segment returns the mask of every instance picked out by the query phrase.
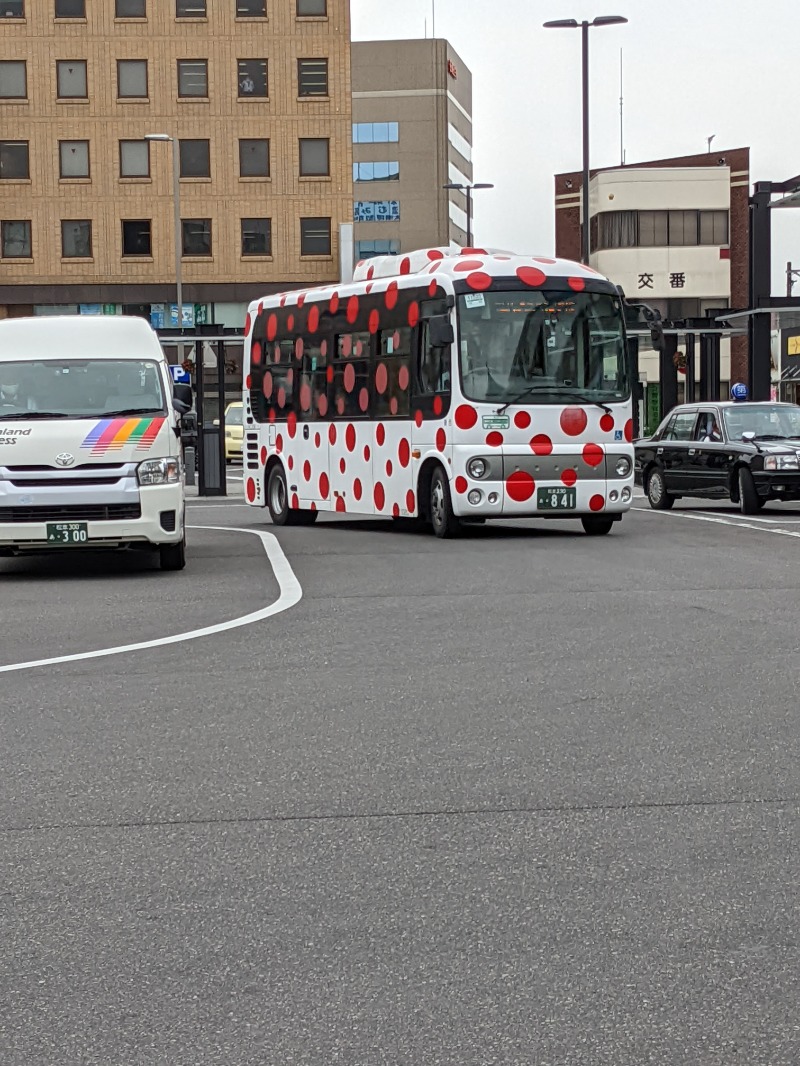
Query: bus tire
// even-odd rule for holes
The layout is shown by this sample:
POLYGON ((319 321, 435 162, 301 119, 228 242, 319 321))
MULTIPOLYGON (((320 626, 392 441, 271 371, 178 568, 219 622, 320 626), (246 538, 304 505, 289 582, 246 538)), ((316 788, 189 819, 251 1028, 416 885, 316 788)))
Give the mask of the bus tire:
POLYGON ((610 518, 599 516, 583 516, 581 522, 585 533, 590 536, 600 536, 608 534, 612 529, 614 524, 614 520, 610 518))
POLYGON ((294 524, 292 520, 292 512, 289 507, 288 491, 285 474, 282 466, 279 461, 270 470, 267 480, 267 503, 272 523, 277 526, 283 526, 294 524))
POLYGON ((438 464, 431 475, 430 491, 429 515, 434 534, 440 538, 445 539, 457 536, 461 529, 461 521, 454 515, 448 479, 444 469, 438 464))

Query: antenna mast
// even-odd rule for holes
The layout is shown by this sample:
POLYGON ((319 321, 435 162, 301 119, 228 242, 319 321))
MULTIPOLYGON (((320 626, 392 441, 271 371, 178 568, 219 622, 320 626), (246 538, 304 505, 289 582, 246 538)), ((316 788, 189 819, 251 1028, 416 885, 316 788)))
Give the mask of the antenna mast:
POLYGON ((625 166, 624 135, 623 108, 624 101, 623 98, 623 51, 621 47, 620 52, 620 98, 619 102, 620 116, 620 165, 625 166))

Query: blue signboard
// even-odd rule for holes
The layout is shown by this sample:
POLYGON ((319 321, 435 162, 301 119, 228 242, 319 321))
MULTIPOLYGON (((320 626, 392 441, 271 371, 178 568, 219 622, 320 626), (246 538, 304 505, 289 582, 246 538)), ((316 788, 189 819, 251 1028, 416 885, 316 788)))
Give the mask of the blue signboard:
POLYGON ((174 383, 177 384, 191 384, 191 377, 189 372, 185 370, 181 365, 170 365, 169 369, 174 383))

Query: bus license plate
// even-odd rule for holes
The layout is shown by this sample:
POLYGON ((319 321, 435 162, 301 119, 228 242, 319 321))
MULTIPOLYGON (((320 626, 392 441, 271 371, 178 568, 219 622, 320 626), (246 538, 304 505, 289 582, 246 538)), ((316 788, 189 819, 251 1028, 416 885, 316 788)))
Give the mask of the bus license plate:
POLYGON ((88 541, 88 523, 53 523, 46 526, 47 540, 49 544, 64 546, 76 546, 85 545, 88 541))
POLYGON ((576 510, 576 489, 569 487, 547 487, 537 489, 537 506, 538 510, 555 511, 576 510))

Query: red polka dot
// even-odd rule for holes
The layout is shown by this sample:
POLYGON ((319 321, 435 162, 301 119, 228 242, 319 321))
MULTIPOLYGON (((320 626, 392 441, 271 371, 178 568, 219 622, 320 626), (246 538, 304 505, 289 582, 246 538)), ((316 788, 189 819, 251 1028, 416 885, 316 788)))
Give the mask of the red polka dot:
POLYGON ((390 400, 390 414, 394 416, 398 414, 398 400, 393 396, 390 400))
POLYGON ((410 443, 406 438, 402 438, 399 443, 398 448, 398 458, 400 465, 404 468, 408 467, 410 460, 410 443))
POLYGON ((314 444, 315 448, 319 448, 321 445, 321 436, 319 432, 316 432, 314 439, 314 444))
POLYGON ((320 393, 317 398, 317 407, 320 417, 325 417, 328 409, 328 401, 326 396, 324 393, 320 393))
POLYGON ((247 482, 246 491, 247 500, 251 503, 255 502, 256 494, 256 485, 254 479, 249 478, 247 482))
POLYGON ((285 388, 281 386, 278 390, 277 395, 277 403, 279 407, 284 407, 286 403, 286 393, 285 388))
POLYGON ((363 488, 360 479, 356 478, 353 485, 353 493, 354 497, 357 501, 361 500, 363 492, 363 488))
POLYGON ((311 479, 311 465, 309 460, 306 460, 303 465, 303 477, 305 481, 309 482, 311 479))
POLYGON ((412 328, 416 326, 419 320, 419 305, 416 301, 412 301, 408 309, 408 323, 412 328))
POLYGON ((418 428, 422 426, 423 420, 423 415, 421 410, 417 410, 414 416, 414 420, 415 424, 418 428))
POLYGON ((544 434, 537 434, 530 440, 529 445, 532 451, 538 455, 548 455, 552 453, 553 449, 553 444, 551 438, 544 434))
POLYGON ((260 452, 260 457, 261 465, 266 465, 268 454, 267 448, 263 445, 260 452))
POLYGON ((300 293, 298 297, 297 304, 298 308, 303 308, 306 298, 304 293, 300 293))
POLYGON ((295 411, 290 411, 287 417, 287 431, 290 438, 294 439, 297 429, 297 417, 295 411))
POLYGON ((359 393, 359 407, 362 412, 366 412, 369 405, 369 393, 366 388, 362 388, 359 393))
POLYGON ((331 423, 328 433, 330 445, 335 445, 337 438, 337 432, 335 424, 331 423))
POLYGON ((317 509, 316 503, 312 501, 310 506, 310 510, 314 513, 317 509))
POLYGON ((533 267, 522 266, 517 269, 516 273, 518 278, 525 284, 531 287, 539 287, 544 284, 547 279, 545 273, 537 268, 533 267))
POLYGON ((261 363, 262 355, 262 346, 260 342, 257 341, 252 344, 251 353, 251 364, 257 365, 261 363))
POLYGON ((604 498, 601 494, 596 494, 591 497, 589 504, 590 510, 595 512, 603 509, 605 502, 604 498))
POLYGON ((407 367, 404 365, 399 368, 398 375, 398 385, 401 390, 404 391, 409 387, 409 372, 407 367))
POLYGON ((391 478, 393 471, 393 464, 391 460, 387 460, 385 465, 386 473, 387 477, 391 478))
POLYGON ((468 481, 462 476, 457 476, 455 480, 455 487, 457 494, 463 494, 467 492, 468 486, 468 481))
POLYGON ((264 396, 268 399, 271 397, 273 389, 273 378, 271 373, 268 370, 264 375, 262 383, 262 389, 264 396))
POLYGON ((377 482, 374 487, 374 502, 378 511, 383 510, 385 503, 385 492, 382 483, 377 482))
POLYGON ((335 315, 338 311, 340 300, 338 293, 334 292, 330 299, 329 306, 329 310, 331 314, 335 315))
POLYGON ((304 348, 304 343, 302 338, 297 338, 294 345, 295 357, 298 360, 302 359, 304 348))
POLYGON ((535 490, 535 482, 532 476, 526 471, 516 470, 506 479, 506 492, 511 499, 517 502, 523 502, 528 500, 532 497, 535 490))
POLYGON ((548 265, 557 265, 557 260, 552 258, 540 257, 533 257, 534 261, 548 265))
POLYGON ((268 414, 268 419, 270 423, 274 423, 276 420, 276 413, 274 408, 270 407, 268 414))
POLYGON ((414 513, 416 506, 416 501, 414 492, 412 490, 408 490, 406 496, 406 510, 410 513, 414 513))
POLYGON ((471 247, 467 247, 460 250, 459 255, 463 256, 472 255, 487 255, 488 253, 485 248, 471 247))
POLYGON ((285 306, 288 294, 284 293, 280 295, 279 305, 282 309, 285 306))
POLYGON ((319 490, 322 498, 327 499, 329 495, 330 489, 329 479, 326 473, 324 472, 320 475, 319 484, 319 490))
POLYGON ((268 341, 273 342, 277 334, 277 327, 278 323, 276 314, 273 313, 268 316, 267 322, 266 335, 268 341))
POLYGON ((588 420, 585 410, 579 407, 568 407, 561 413, 560 420, 560 426, 564 433, 569 436, 578 436, 587 428, 588 420))
POLYGON ((245 381, 245 389, 250 390, 252 386, 252 378, 250 374, 247 374, 245 381))
POLYGON ((347 323, 354 324, 358 316, 359 306, 358 297, 355 294, 348 299, 346 313, 347 323))
POLYGON ((568 284, 571 289, 576 292, 582 292, 585 288, 585 280, 580 277, 570 277, 568 280, 568 284))
POLYGON ((526 411, 518 411, 514 417, 514 423, 517 428, 522 429, 527 429, 531 423, 531 415, 526 411))
POLYGON ((283 450, 284 442, 282 434, 279 433, 276 438, 276 452, 280 454, 283 450))
POLYGON ((430 249, 427 253, 427 258, 432 261, 440 260, 444 258, 444 254, 441 250, 437 249, 430 249))
POLYGON ((385 303, 388 310, 393 310, 398 301, 399 289, 396 281, 391 281, 388 286, 385 295, 385 303))
POLYGON ((434 279, 429 285, 428 289, 428 293, 431 298, 435 297, 438 287, 437 283, 434 279))
POLYGON ((334 378, 334 370, 333 365, 329 365, 326 369, 326 379, 328 383, 332 382, 334 378))
POLYGON ((346 471, 346 461, 343 456, 339 462, 340 473, 344 474, 346 471))
POLYGON ((367 271, 366 276, 367 280, 371 280, 374 276, 374 265, 370 265, 367 271))
POLYGON ((346 513, 346 506, 344 498, 341 495, 336 498, 335 510, 339 513, 346 513))
POLYGON ((446 446, 446 434, 444 429, 441 428, 436 431, 436 446, 439 451, 444 451, 446 446))
POLYGON ((384 363, 379 363, 376 369, 375 376, 375 385, 377 392, 381 395, 385 394, 388 384, 388 374, 386 366, 384 363))
POLYGON ((562 472, 561 479, 564 485, 571 487, 575 485, 577 481, 577 472, 573 469, 567 469, 562 472))
POLYGON ((318 306, 316 304, 310 307, 308 315, 308 331, 311 333, 315 333, 319 325, 319 321, 320 315, 318 306))
POLYGON ((377 309, 373 309, 369 315, 368 328, 370 333, 373 334, 378 331, 380 323, 380 316, 377 309))
POLYGON ((399 270, 400 275, 406 275, 410 273, 411 269, 411 263, 409 257, 404 257, 401 261, 400 265, 399 270))
POLYGON ((274 362, 279 364, 281 361, 281 353, 280 344, 276 343, 273 350, 274 362))
POLYGON ((626 423, 624 428, 624 432, 625 440, 632 443, 633 437, 633 422, 629 419, 626 423))
POLYGON ((352 424, 348 424, 345 433, 345 441, 348 451, 353 452, 356 446, 356 432, 355 428, 352 424))
POLYGON ((454 419, 456 426, 460 429, 467 430, 475 426, 478 420, 478 415, 476 410, 472 406, 462 404, 458 406, 455 412, 454 419))
POLYGON ((292 455, 290 454, 287 459, 287 462, 288 468, 291 472, 292 471, 294 466, 294 459, 292 455))
POLYGON ((614 417, 606 412, 600 419, 600 429, 604 432, 611 432, 614 428, 614 417))
POLYGON ((400 508, 398 503, 394 503, 392 507, 392 511, 393 517, 400 517, 400 508))
POLYGON ((363 452, 364 456, 364 460, 368 462, 371 456, 371 450, 369 445, 365 445, 363 452))
POLYGON ((592 443, 588 443, 584 446, 582 454, 584 462, 588 465, 593 467, 597 467, 603 462, 604 454, 603 450, 599 445, 592 443))
POLYGON ((488 432, 486 439, 486 445, 490 447, 500 447, 503 443, 503 435, 497 431, 488 432))
POLYGON ((476 260, 465 259, 463 260, 459 260, 453 268, 454 272, 461 272, 468 273, 472 271, 480 270, 484 265, 482 261, 476 260))
POLYGON ((379 423, 376 428, 376 441, 379 447, 384 445, 385 439, 385 428, 382 423, 379 423))
POLYGON ((490 288, 492 284, 492 278, 484 272, 477 271, 468 275, 466 279, 467 285, 472 289, 478 291, 484 291, 490 288))
POLYGON ((295 320, 294 314, 290 313, 287 319, 287 328, 290 333, 294 330, 295 320))
POLYGON ((352 392, 355 386, 356 377, 355 373, 355 369, 351 362, 345 365, 343 376, 343 382, 345 389, 348 393, 352 392))
POLYGON ((290 506, 291 509, 295 510, 299 510, 299 499, 297 494, 293 493, 291 497, 290 506))
POLYGON ((434 396, 433 405, 433 412, 435 416, 439 416, 442 414, 443 406, 443 402, 441 396, 434 396))
POLYGON ((252 324, 251 316, 248 311, 246 315, 244 330, 244 336, 247 337, 250 332, 252 324))

